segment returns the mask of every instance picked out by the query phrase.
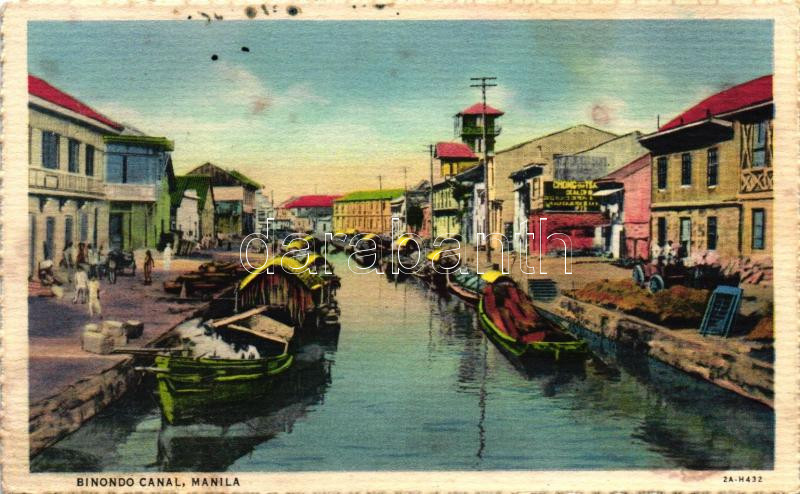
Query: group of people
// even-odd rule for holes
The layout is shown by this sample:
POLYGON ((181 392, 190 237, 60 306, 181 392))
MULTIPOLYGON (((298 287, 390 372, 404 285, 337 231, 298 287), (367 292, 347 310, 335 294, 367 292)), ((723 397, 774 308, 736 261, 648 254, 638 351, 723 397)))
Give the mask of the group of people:
POLYGON ((654 241, 652 245, 651 258, 653 263, 671 264, 682 263, 689 256, 685 245, 681 244, 674 244, 673 240, 668 240, 665 244, 661 245, 654 241))
MULTIPOLYGON (((41 261, 38 272, 38 277, 42 286, 49 288, 57 298, 61 298, 64 294, 64 285, 72 284, 74 288, 72 303, 88 304, 88 308, 90 317, 101 316, 100 291, 100 283, 99 279, 103 271, 107 269, 107 255, 103 255, 103 247, 96 251, 92 248, 91 244, 80 243, 76 248, 72 242, 68 242, 63 251, 60 266, 66 270, 67 281, 63 281, 54 271, 54 264, 52 260, 41 261)), ((149 248, 145 253, 143 266, 144 280, 145 285, 152 285, 152 274, 156 263, 149 248)), ((172 249, 169 242, 163 250, 162 258, 164 271, 169 271, 172 257, 172 249)))

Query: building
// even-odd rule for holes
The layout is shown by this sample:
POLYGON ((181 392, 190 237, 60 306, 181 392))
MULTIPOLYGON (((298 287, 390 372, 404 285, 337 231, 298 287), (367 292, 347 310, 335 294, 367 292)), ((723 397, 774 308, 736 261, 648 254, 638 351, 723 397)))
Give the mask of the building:
POLYGON ((194 241, 198 241, 200 237, 199 233, 200 223, 200 218, 198 208, 199 199, 197 193, 193 190, 189 189, 183 191, 175 209, 175 230, 180 232, 182 239, 194 241))
MULTIPOLYGON (((513 181, 506 178, 530 165, 541 166, 541 174, 530 179, 529 190, 531 204, 529 208, 533 213, 544 211, 544 194, 545 182, 553 182, 555 175, 555 163, 557 158, 582 152, 619 137, 618 135, 585 125, 577 125, 515 145, 497 152, 494 161, 494 176, 502 178, 494 181, 494 200, 499 204, 501 228, 497 225, 493 232, 514 231, 515 205, 515 186, 513 181)), ((590 230, 593 238, 593 226, 590 230)), ((605 172, 597 176, 603 176, 605 172)))
POLYGON ((370 190, 351 192, 335 200, 333 212, 333 229, 337 232, 346 232, 350 231, 380 233, 390 232, 391 226, 391 211, 390 204, 391 200, 403 195, 405 189, 382 189, 380 190, 370 190))
POLYGON ((299 232, 313 232, 317 230, 317 222, 320 217, 330 217, 333 213, 333 201, 342 196, 334 195, 306 195, 297 197, 282 206, 289 211, 293 228, 299 232))
POLYGON ((213 194, 215 202, 215 213, 217 228, 217 232, 225 236, 245 236, 255 231, 255 195, 263 186, 235 170, 222 168, 208 162, 190 171, 187 175, 201 175, 210 176, 213 189, 213 194))
MULTIPOLYGON (((275 215, 275 210, 272 198, 265 195, 262 190, 257 190, 255 196, 255 231, 259 233, 266 234, 267 228, 267 219, 272 218, 274 221, 275 215)), ((274 228, 273 224, 270 228, 274 228)))
POLYGON ((604 252, 615 258, 627 257, 645 259, 649 259, 650 232, 651 157, 648 153, 596 181, 600 190, 593 192, 604 214, 605 224, 596 228, 595 235, 604 252))
POLYGON ((541 175, 543 166, 531 164, 511 174, 509 177, 512 181, 514 188, 514 212, 512 232, 512 240, 513 249, 518 252, 525 252, 530 250, 529 239, 527 233, 533 231, 528 224, 531 216, 531 192, 534 180, 541 175))
POLYGON ((430 233, 429 228, 425 221, 424 205, 428 203, 428 199, 430 195, 430 183, 426 180, 422 180, 416 185, 406 189, 403 195, 399 196, 391 201, 390 205, 392 221, 398 220, 400 231, 412 233, 424 238, 429 237, 430 233))
POLYGON ((469 244, 478 245, 478 233, 484 231, 486 212, 486 189, 484 181, 484 166, 475 166, 456 175, 451 179, 457 184, 454 188, 454 195, 459 204, 460 230, 462 240, 469 244))
POLYGON ((651 194, 651 230, 656 244, 663 245, 670 240, 684 248, 687 255, 701 255, 710 250, 724 258, 746 256, 752 259, 769 258, 772 247, 773 151, 773 122, 772 75, 767 75, 724 90, 709 97, 672 119, 653 133, 642 137, 640 141, 653 155, 651 194))
POLYGON ((291 214, 290 210, 285 206, 295 200, 297 196, 293 196, 277 206, 274 210, 275 217, 274 218, 274 231, 279 232, 286 233, 294 231, 291 214))
POLYGON ((478 166, 479 158, 466 143, 440 142, 435 145, 434 157, 440 161, 438 169, 440 181, 435 183, 433 189, 433 227, 432 236, 453 236, 461 233, 462 215, 459 202, 455 196, 457 187, 453 179, 456 175, 478 166))
POLYGON ((649 151, 639 143, 639 139, 642 135, 640 131, 635 131, 606 141, 574 154, 566 154, 554 158, 553 180, 593 180, 604 176, 630 163, 649 151))
POLYGON ((192 230, 194 239, 199 240, 206 238, 214 239, 216 235, 215 224, 215 211, 213 191, 211 184, 211 177, 203 175, 185 175, 175 177, 175 186, 171 194, 171 204, 175 221, 174 229, 182 231, 186 234, 192 230), (189 202, 192 202, 192 196, 196 197, 195 201, 197 224, 195 228, 186 229, 187 226, 192 224, 189 220, 190 211, 186 211, 179 214, 181 208, 185 210, 190 206, 183 199, 189 197, 189 202))
POLYGON ((40 78, 28 75, 29 102, 28 153, 29 176, 28 185, 29 211, 29 273, 34 274, 43 260, 61 261, 64 248, 68 243, 88 243, 108 249, 108 207, 104 182, 106 146, 102 136, 119 134, 123 129, 122 125, 99 113, 74 97, 56 88, 40 78))
POLYGON ((451 180, 446 180, 433 185, 432 237, 438 237, 461 238, 461 211, 459 203, 455 196, 455 182, 451 180))
POLYGON ((170 191, 176 186, 170 153, 173 149, 173 143, 163 137, 154 137, 127 133, 123 135, 105 136, 106 152, 106 195, 109 201, 108 234, 110 247, 126 250, 161 247, 172 240, 163 236, 170 233, 173 223, 170 191))

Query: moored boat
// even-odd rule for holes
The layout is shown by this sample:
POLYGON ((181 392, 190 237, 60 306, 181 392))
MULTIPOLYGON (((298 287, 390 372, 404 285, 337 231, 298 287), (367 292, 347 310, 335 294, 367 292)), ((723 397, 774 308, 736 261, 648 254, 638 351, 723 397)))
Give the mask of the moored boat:
POLYGON ((199 415, 217 408, 229 407, 269 395, 277 377, 291 367, 294 358, 289 353, 289 347, 294 333, 293 329, 261 314, 267 308, 260 308, 219 320, 208 321, 194 328, 188 326, 182 335, 183 345, 179 351, 167 351, 163 354, 155 356, 154 366, 146 369, 156 375, 160 406, 166 421, 171 424, 190 421, 199 415))
POLYGON ((448 290, 466 302, 471 305, 477 305, 479 302, 484 289, 487 283, 492 283, 504 276, 500 271, 493 270, 480 274, 474 271, 461 269, 448 274, 446 278, 448 290))
POLYGON ((514 358, 518 359, 523 365, 567 361, 583 361, 589 356, 587 343, 563 331, 537 311, 530 299, 513 281, 506 277, 498 277, 496 280, 485 285, 478 305, 479 319, 483 330, 501 351, 514 358))

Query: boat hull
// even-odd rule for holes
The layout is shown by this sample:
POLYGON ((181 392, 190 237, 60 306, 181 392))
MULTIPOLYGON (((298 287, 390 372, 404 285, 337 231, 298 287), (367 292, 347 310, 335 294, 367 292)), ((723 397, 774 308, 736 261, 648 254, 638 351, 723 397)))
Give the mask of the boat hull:
POLYGON ((157 384, 162 412, 168 423, 175 424, 190 420, 214 410, 235 406, 243 401, 268 394, 277 378, 292 366, 293 359, 291 355, 283 354, 275 357, 251 360, 235 360, 164 356, 156 356, 155 363, 157 384))
POLYGON ((562 342, 544 341, 528 343, 520 342, 500 330, 494 323, 484 309, 482 298, 478 304, 479 321, 482 329, 501 351, 514 358, 519 359, 523 364, 585 361, 589 353, 587 342, 578 340, 562 342))

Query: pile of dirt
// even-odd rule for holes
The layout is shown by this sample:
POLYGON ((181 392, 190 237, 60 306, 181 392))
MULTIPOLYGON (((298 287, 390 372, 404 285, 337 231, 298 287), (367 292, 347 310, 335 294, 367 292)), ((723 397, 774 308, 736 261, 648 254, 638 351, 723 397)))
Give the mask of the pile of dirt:
POLYGON ((709 295, 707 290, 695 289, 677 285, 653 294, 638 286, 631 280, 602 280, 589 283, 582 288, 567 292, 571 296, 581 301, 616 309, 670 327, 700 326, 709 295))

